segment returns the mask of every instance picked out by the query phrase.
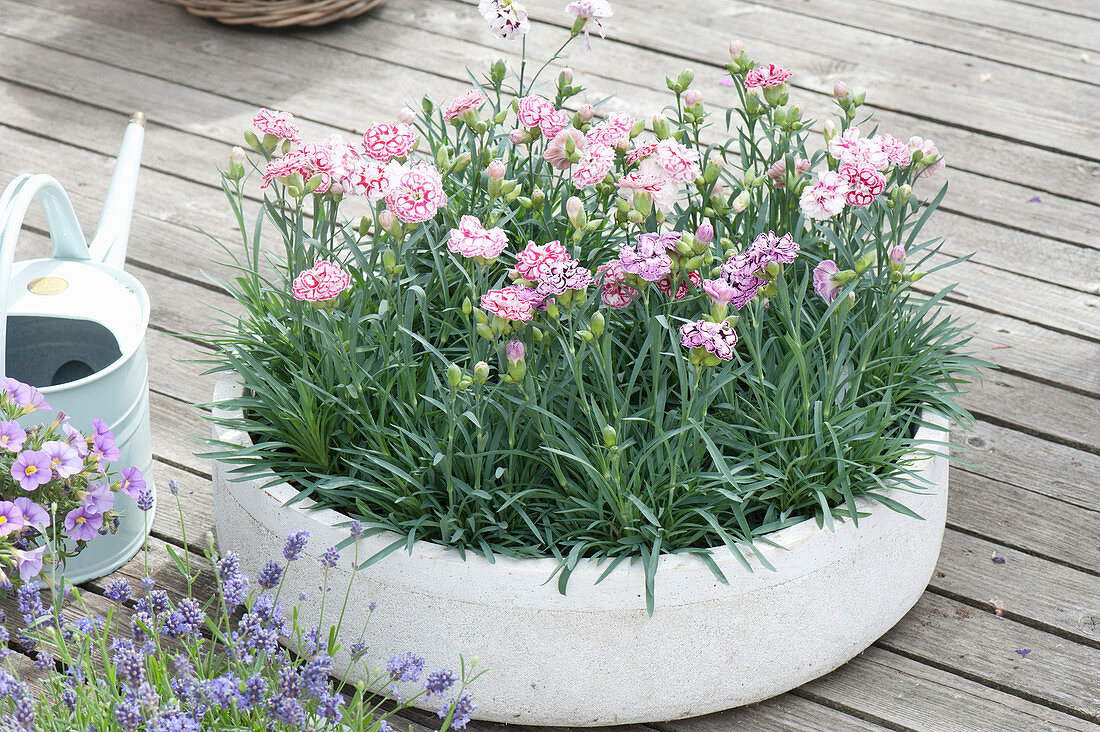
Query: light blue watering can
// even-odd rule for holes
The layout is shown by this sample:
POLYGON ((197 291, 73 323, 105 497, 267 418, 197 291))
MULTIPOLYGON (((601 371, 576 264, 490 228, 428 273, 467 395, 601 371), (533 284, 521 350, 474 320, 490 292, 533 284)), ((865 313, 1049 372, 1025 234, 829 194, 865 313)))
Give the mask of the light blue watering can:
MULTIPOLYGON (((134 113, 127 127, 92 245, 87 245, 67 195, 53 176, 28 174, 18 177, 5 189, 0 205, 0 374, 38 387, 52 407, 69 415, 74 426, 90 435, 91 419, 100 417, 113 431, 122 456, 114 465, 115 471, 134 464, 142 471, 152 491, 152 463, 147 364, 145 342, 150 309, 148 295, 138 280, 123 271, 144 133, 145 115, 134 113), (53 246, 53 258, 14 262, 16 244, 28 207, 36 199, 44 210, 53 246)), ((77 556, 70 559, 63 573, 74 584, 110 574, 131 559, 142 546, 155 512, 142 513, 134 500, 120 493, 115 506, 123 514, 117 534, 97 537, 77 556)))

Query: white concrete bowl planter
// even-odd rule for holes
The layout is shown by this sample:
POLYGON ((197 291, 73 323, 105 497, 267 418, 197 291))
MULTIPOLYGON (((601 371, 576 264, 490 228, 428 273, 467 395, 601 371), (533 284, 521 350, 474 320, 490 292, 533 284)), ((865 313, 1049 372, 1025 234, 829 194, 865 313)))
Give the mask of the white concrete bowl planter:
MULTIPOLYGON (((573 573, 564 597, 549 578, 557 562, 552 559, 486 559, 423 541, 394 553, 356 576, 345 624, 345 648, 357 638, 372 600, 379 602, 367 632, 371 668, 383 668, 390 655, 410 650, 427 658, 428 668, 457 667, 460 653, 490 670, 471 688, 479 719, 526 724, 590 726, 668 720, 723 710, 777 695, 833 670, 864 650, 903 617, 923 592, 936 564, 945 523, 948 475, 946 456, 925 457, 918 469, 931 486, 927 493, 892 492, 891 496, 924 517, 918 521, 873 502, 862 505, 871 514, 858 523, 838 522, 833 532, 807 521, 771 535, 782 548, 761 548, 776 570, 745 571, 724 547, 713 552, 730 584, 720 584, 701 560, 677 555, 661 557, 654 614, 646 613, 641 566, 623 563, 597 586, 593 584, 606 567, 586 560, 573 573)), ((280 557, 287 534, 298 529, 311 532, 307 555, 293 566, 282 595, 311 623, 318 621, 322 552, 348 537, 348 517, 305 501, 286 507, 296 490, 284 482, 261 490, 257 481, 229 481, 230 466, 214 462, 214 494, 220 550, 238 552, 250 577, 269 558, 280 557)), ((326 625, 333 622, 351 575, 351 546, 328 577, 333 588, 326 606, 326 625)), ((360 539, 361 561, 394 541, 396 534, 360 539)), ((215 402, 241 394, 235 379, 223 378, 215 389, 215 402)), ((947 442, 946 422, 929 417, 940 429, 922 428, 919 437, 947 442)), ((215 427, 215 439, 250 445, 246 434, 215 427)))

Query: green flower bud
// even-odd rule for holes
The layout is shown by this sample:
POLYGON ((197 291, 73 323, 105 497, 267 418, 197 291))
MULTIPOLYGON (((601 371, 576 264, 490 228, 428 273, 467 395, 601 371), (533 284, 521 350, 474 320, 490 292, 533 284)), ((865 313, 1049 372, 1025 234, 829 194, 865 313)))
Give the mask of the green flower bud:
POLYGON ((447 370, 447 378, 453 388, 457 388, 462 380, 463 374, 461 369, 456 363, 451 363, 447 370))
POLYGON ((605 330, 605 317, 601 312, 597 311, 592 316, 589 324, 589 328, 594 335, 599 336, 605 330))
POLYGON ((605 447, 610 448, 617 446, 617 431, 610 425, 605 425, 601 431, 602 437, 605 447))
POLYGON ((244 133, 244 140, 249 147, 258 152, 265 152, 258 137, 252 130, 246 130, 244 133))
POLYGON ((488 325, 489 321, 487 314, 482 309, 477 309, 473 311, 476 323, 480 324, 488 325))
POLYGON ((478 322, 476 328, 477 333, 483 338, 491 340, 495 337, 492 329, 486 323, 478 322))
POLYGON ((426 116, 430 116, 435 109, 435 105, 429 97, 425 95, 422 99, 422 108, 426 116))
POLYGON ((474 368, 474 380, 479 384, 484 384, 488 379, 490 372, 490 368, 488 363, 484 361, 479 361, 474 368))
POLYGON ((490 71, 490 77, 494 84, 503 80, 506 74, 507 68, 504 59, 497 59, 491 64, 490 71))
POLYGON ((465 297, 462 303, 462 311, 464 315, 468 316, 472 313, 473 309, 472 303, 469 297, 465 297))
POLYGON ((576 333, 580 337, 586 342, 590 342, 594 339, 594 334, 589 330, 581 330, 576 333))
POLYGON ((685 89, 690 86, 694 78, 694 72, 690 69, 685 69, 680 74, 677 80, 680 86, 685 89))

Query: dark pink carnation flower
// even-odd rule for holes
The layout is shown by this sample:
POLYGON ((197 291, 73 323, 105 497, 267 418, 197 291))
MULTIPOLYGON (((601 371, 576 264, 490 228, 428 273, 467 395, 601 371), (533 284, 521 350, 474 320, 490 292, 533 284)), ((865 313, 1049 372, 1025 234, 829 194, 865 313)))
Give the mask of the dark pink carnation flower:
POLYGON ((748 73, 745 80, 745 86, 748 88, 763 87, 772 87, 781 85, 789 78, 793 75, 791 71, 787 70, 782 67, 775 64, 770 64, 767 66, 759 66, 748 73))

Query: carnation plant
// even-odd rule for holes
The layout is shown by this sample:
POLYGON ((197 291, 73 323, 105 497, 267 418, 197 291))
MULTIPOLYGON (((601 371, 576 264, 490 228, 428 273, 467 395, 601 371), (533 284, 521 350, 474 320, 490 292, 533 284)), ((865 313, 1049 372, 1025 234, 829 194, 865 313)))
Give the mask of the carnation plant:
MULTIPOLYGON (((175 732, 223 731, 360 730, 367 732, 394 732, 393 714, 415 702, 437 705, 440 731, 465 728, 476 705, 465 687, 480 675, 462 661, 460 671, 425 668, 425 661, 409 652, 392 657, 385 670, 371 671, 362 660, 367 648, 367 627, 347 649, 337 643, 351 586, 326 617, 323 606, 317 628, 284 614, 280 597, 285 579, 307 547, 308 531, 289 534, 282 557, 270 559, 253 581, 241 573, 237 555, 217 556, 209 535, 205 584, 215 589, 200 593, 202 570, 168 547, 178 570, 182 593, 174 598, 147 575, 135 589, 126 578, 114 578, 106 586, 107 610, 87 601, 77 588, 56 586, 47 603, 35 583, 24 584, 16 591, 22 626, 14 633, 0 626, 0 660, 18 651, 33 657, 42 674, 36 694, 19 677, 16 664, 0 664, 0 729, 46 732, 68 732, 72 730, 175 732), (338 686, 329 676, 337 653, 363 667, 362 681, 352 690, 338 686), (389 703, 377 691, 398 701, 389 703)), ((340 561, 336 546, 324 553, 325 570, 317 593, 323 598, 329 593, 328 571, 340 561)), ((361 536, 362 527, 354 523, 348 540, 361 536)), ((169 483, 179 508, 177 483, 169 483)))
POLYGON ((24 582, 36 587, 40 576, 55 582, 56 570, 98 536, 117 531, 120 516, 115 510, 116 493, 122 491, 147 510, 154 500, 139 469, 128 467, 113 481, 109 473, 109 464, 121 457, 112 432, 101 419, 92 420, 93 435, 87 437, 71 425, 64 413, 57 413, 49 423, 28 424, 36 413, 48 414, 54 411, 35 387, 7 378, 0 379, 0 590, 7 592, 24 582))
MULTIPOLYGON (((390 551, 423 539, 486 556, 558 557, 561 589, 581 558, 643 562, 650 609, 660 554, 693 553, 725 581, 710 551, 723 546, 746 566, 769 533, 811 518, 826 527, 867 514, 866 500, 911 513, 883 489, 921 490, 912 462, 930 447, 913 441, 925 410, 965 422, 957 387, 977 363, 960 352, 966 333, 939 310, 945 290, 930 296, 913 290, 939 249, 920 232, 946 190, 923 200, 915 189, 945 164, 932 142, 878 133, 863 111, 863 95, 837 88, 838 118, 820 125, 788 98, 790 70, 758 63, 735 41, 727 67, 737 103, 729 109, 708 107, 689 70, 667 80, 669 105, 644 121, 623 110, 599 116, 568 69, 547 81, 548 62, 494 63, 466 94, 440 104, 429 98, 352 140, 304 141, 290 114, 261 110, 246 135, 264 204, 252 214, 244 192, 256 190, 239 147, 222 180, 244 239, 228 289, 245 314, 224 320, 213 368, 238 375, 245 395, 220 406, 243 410, 222 423, 253 435, 251 447, 217 446, 239 477, 291 482, 305 496, 363 522, 370 530, 398 532, 390 551)), ((479 7, 495 33, 520 38, 529 30, 526 15, 516 2, 483 0, 479 7)), ((576 19, 569 40, 589 36, 611 12, 605 1, 589 0, 567 6, 576 19)))

